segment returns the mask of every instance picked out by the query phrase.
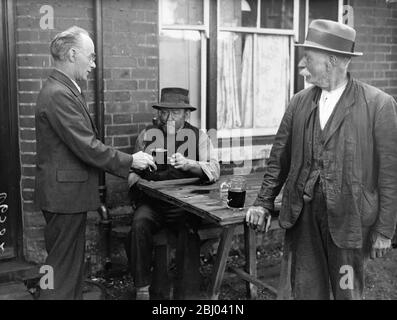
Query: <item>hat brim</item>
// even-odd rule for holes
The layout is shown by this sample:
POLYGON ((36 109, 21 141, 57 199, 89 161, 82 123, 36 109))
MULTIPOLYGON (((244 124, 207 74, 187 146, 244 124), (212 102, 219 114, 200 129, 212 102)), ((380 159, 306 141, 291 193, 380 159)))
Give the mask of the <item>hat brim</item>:
POLYGON ((296 47, 304 47, 317 49, 329 52, 332 52, 341 54, 354 57, 357 56, 361 56, 364 54, 361 52, 350 52, 337 50, 326 47, 320 45, 307 43, 306 42, 302 44, 295 44, 296 47))
POLYGON ((152 106, 155 109, 186 109, 192 111, 194 111, 198 109, 194 107, 189 104, 181 103, 158 103, 152 106))

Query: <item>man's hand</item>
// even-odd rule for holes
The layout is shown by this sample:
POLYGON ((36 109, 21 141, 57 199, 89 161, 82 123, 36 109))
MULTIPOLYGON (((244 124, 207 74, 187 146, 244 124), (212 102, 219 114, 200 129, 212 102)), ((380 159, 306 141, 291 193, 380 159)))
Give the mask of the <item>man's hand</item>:
POLYGON ((271 216, 269 210, 259 206, 252 206, 247 210, 246 217, 246 223, 252 228, 262 232, 264 231, 266 232, 269 230, 271 222, 271 216))
POLYGON ((128 177, 128 185, 130 189, 133 186, 141 179, 140 176, 133 172, 131 172, 128 177))
POLYGON ((191 169, 191 167, 193 167, 195 163, 195 161, 184 157, 182 154, 178 153, 174 154, 173 154, 170 159, 170 163, 174 168, 179 169, 183 171, 187 171, 191 169))
POLYGON ((377 232, 374 232, 371 236, 372 247, 371 249, 370 258, 372 259, 379 258, 386 254, 389 248, 390 250, 391 246, 391 239, 389 239, 385 237, 377 232))
POLYGON ((141 151, 138 152, 132 155, 133 159, 132 167, 135 169, 139 170, 143 170, 147 168, 156 170, 157 168, 152 156, 148 154, 141 151))

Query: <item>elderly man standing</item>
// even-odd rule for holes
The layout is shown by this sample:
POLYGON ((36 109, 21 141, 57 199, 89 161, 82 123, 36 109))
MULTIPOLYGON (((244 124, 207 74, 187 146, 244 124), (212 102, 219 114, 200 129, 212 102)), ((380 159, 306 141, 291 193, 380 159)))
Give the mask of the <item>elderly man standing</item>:
POLYGON ((378 89, 352 78, 347 70, 351 58, 362 54, 354 51, 356 31, 341 23, 325 20, 314 20, 309 27, 306 41, 301 45, 305 51, 303 59, 299 63, 300 72, 313 86, 303 90, 293 97, 281 123, 274 142, 262 186, 254 205, 247 212, 246 221, 252 226, 263 230, 268 227, 269 214, 274 208, 274 200, 285 182, 283 198, 279 221, 280 225, 286 229, 280 286, 279 298, 310 299, 331 299, 330 292, 335 299, 361 299, 363 295, 365 262, 368 257, 382 257, 390 246, 396 224, 397 202, 397 105, 393 97, 378 89))
MULTIPOLYGON (((197 109, 189 104, 188 90, 181 88, 163 88, 161 94, 161 102, 153 106, 158 112, 158 121, 141 132, 137 140, 135 148, 136 152, 143 150, 150 153, 154 150, 167 149, 169 159, 158 163, 158 171, 140 170, 133 170, 129 177, 129 185, 133 193, 137 191, 134 185, 141 178, 157 181, 175 179, 198 177, 205 182, 212 183, 219 179, 220 169, 217 154, 207 134, 192 125, 188 121, 191 112, 197 109)), ((200 221, 180 208, 163 202, 156 202, 141 193, 134 199, 136 207, 133 218, 129 244, 131 245, 130 258, 137 299, 149 299, 149 290, 152 280, 151 268, 152 264, 153 235, 165 226, 174 231, 178 235, 177 260, 181 264, 176 266, 178 279, 175 298, 195 298, 199 288, 199 268, 200 240, 197 232, 197 228, 200 221)))
POLYGON ((144 169, 149 166, 156 168, 151 156, 142 152, 132 155, 121 152, 103 144, 97 137, 96 129, 77 81, 86 79, 95 66, 95 54, 94 45, 86 30, 77 27, 73 27, 56 35, 50 46, 55 68, 45 83, 38 97, 35 116, 37 144, 36 171, 36 204, 43 212, 47 224, 45 228, 45 243, 48 254, 45 264, 53 268, 54 288, 41 291, 40 299, 82 299, 84 255, 85 249, 85 231, 87 211, 97 210, 100 205, 98 188, 99 172, 103 170, 115 175, 127 178, 131 167, 135 169, 144 169))

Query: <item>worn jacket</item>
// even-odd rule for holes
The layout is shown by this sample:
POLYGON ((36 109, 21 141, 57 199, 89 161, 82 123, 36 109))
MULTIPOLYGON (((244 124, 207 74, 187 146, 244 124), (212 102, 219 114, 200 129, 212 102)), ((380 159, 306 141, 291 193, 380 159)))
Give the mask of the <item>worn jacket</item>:
MULTIPOLYGON (((349 81, 345 90, 336 106, 335 114, 324 143, 322 182, 326 198, 329 230, 335 244, 343 248, 362 248, 362 227, 369 227, 387 237, 392 238, 395 229, 397 213, 397 105, 393 97, 376 88, 353 79, 349 76, 349 81)), ((310 87, 300 92, 293 97, 285 113, 274 141, 261 189, 254 204, 262 206, 270 210, 274 210, 274 200, 285 183, 279 221, 282 228, 291 228, 297 220, 303 208, 303 190, 311 169, 313 131, 311 127, 314 122, 311 118, 315 114, 314 110, 319 107, 316 101, 321 89, 317 87, 310 87)))
POLYGON ((96 210, 99 206, 98 182, 100 169, 121 177, 128 177, 129 170, 132 163, 132 156, 105 145, 97 138, 97 131, 88 111, 85 101, 77 88, 67 76, 58 70, 54 70, 44 85, 38 97, 35 114, 37 147, 36 166, 36 186, 35 201, 37 206, 42 210, 61 213, 75 213, 96 210))

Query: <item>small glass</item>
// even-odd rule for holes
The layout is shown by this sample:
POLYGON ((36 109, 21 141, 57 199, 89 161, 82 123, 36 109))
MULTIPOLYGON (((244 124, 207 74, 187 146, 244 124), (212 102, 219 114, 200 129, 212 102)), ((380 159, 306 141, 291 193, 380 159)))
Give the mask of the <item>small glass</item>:
POLYGON ((247 184, 246 179, 242 176, 234 176, 229 179, 220 185, 220 190, 221 200, 225 202, 229 208, 236 209, 243 209, 244 207, 246 195, 246 188, 247 184))
POLYGON ((157 168, 157 170, 161 171, 166 169, 167 168, 168 158, 167 154, 168 150, 163 148, 156 148, 151 150, 151 152, 156 164, 157 168))

